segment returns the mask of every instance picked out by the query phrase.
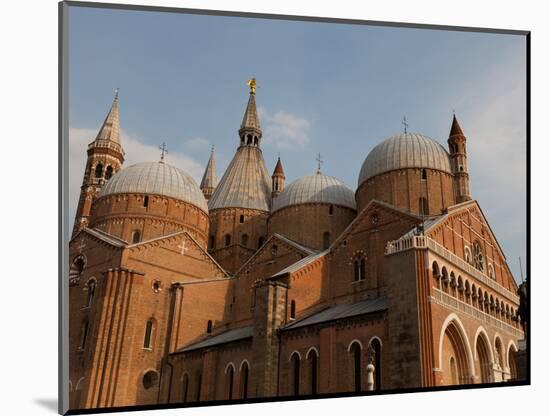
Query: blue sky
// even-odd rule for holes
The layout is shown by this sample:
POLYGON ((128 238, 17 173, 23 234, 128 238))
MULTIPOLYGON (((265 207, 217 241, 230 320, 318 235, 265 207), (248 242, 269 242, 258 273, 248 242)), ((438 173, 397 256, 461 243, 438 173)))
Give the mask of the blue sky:
POLYGON ((401 118, 406 114, 410 130, 433 138, 446 146, 453 108, 467 136, 472 195, 478 200, 504 250, 513 273, 519 279, 518 256, 525 260, 526 193, 525 38, 518 35, 505 35, 242 18, 79 8, 70 8, 70 207, 74 213, 85 160, 85 145, 92 140, 111 103, 114 89, 120 87, 121 124, 128 163, 158 159, 158 145, 166 141, 169 151, 167 161, 185 170, 199 180, 211 146, 215 143, 219 178, 238 145, 237 133, 248 96, 247 79, 254 76, 258 81, 257 97, 264 136, 262 147, 268 170, 272 170, 280 151, 288 182, 316 170, 316 153, 323 155, 323 172, 340 178, 355 190, 360 166, 370 150, 384 138, 402 131, 401 118))

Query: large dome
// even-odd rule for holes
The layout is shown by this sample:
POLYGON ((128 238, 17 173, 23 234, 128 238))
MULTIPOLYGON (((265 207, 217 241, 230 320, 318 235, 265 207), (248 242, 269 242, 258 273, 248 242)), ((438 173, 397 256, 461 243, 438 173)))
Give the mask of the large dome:
POLYGON ((411 133, 405 133, 388 138, 379 144, 369 153, 362 166, 358 181, 358 187, 367 180, 379 174, 394 170, 408 168, 427 168, 441 171, 452 174, 449 157, 448 153, 442 145, 430 138, 419 134, 411 133))
POLYGON ((354 192, 341 181, 331 176, 328 176, 321 173, 317 173, 312 175, 302 177, 298 179, 286 186, 283 192, 274 200, 272 213, 285 207, 299 204, 314 203, 322 203, 338 205, 355 209, 356 207, 354 192))
POLYGON ((114 175, 103 187, 99 194, 99 197, 115 194, 134 193, 139 194, 154 194, 174 198, 191 204, 208 213, 207 203, 199 187, 193 178, 180 169, 163 162, 142 162, 126 167, 114 175))

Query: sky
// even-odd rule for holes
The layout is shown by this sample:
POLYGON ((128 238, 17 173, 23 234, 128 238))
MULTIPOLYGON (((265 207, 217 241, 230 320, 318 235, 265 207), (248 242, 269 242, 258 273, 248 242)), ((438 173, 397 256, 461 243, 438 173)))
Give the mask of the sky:
POLYGON ((216 148, 217 175, 221 178, 239 143, 237 133, 248 99, 247 79, 257 78, 256 98, 263 132, 261 147, 270 173, 280 153, 288 183, 315 170, 317 153, 321 153, 323 172, 343 180, 355 192, 362 163, 372 148, 384 139, 403 131, 402 119, 405 114, 409 131, 426 135, 446 146, 454 110, 466 136, 471 192, 480 205, 505 254, 516 281, 520 281, 519 256, 526 265, 526 42, 524 36, 375 26, 194 15, 70 7, 69 28, 69 203, 72 228, 86 158, 85 147, 93 140, 110 107, 115 89, 119 88, 119 103, 123 146, 126 153, 125 166, 138 162, 160 160, 159 145, 165 141, 169 152, 165 160, 187 172, 200 182, 212 145, 216 148))

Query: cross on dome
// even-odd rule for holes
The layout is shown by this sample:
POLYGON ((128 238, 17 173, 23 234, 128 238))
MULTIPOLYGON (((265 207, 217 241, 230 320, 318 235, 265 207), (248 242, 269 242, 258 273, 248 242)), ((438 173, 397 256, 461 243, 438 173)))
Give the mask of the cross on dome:
POLYGON ((160 161, 163 162, 164 160, 165 154, 169 153, 168 152, 166 148, 166 144, 164 141, 160 147, 159 145, 159 150, 161 150, 161 156, 160 161))

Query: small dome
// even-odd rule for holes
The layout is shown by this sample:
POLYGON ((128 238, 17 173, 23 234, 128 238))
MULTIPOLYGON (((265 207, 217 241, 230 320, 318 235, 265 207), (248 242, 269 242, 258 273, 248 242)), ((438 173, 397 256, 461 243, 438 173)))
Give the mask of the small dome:
POLYGON ((174 198, 191 204, 208 213, 207 203, 199 187, 193 178, 180 169, 163 162, 142 162, 126 167, 118 172, 105 184, 100 192, 98 197, 116 194, 134 193, 139 194, 154 194, 174 198))
POLYGON ((358 187, 367 180, 379 174, 394 170, 408 168, 426 168, 438 170, 452 174, 450 163, 449 154, 441 144, 430 138, 419 134, 409 133, 405 133, 388 138, 379 144, 369 153, 362 166, 358 181, 358 187))
POLYGON ((286 186, 283 192, 274 200, 272 212, 274 212, 285 207, 299 204, 312 203, 321 203, 338 205, 351 208, 355 210, 356 206, 354 192, 341 181, 334 177, 325 175, 321 173, 317 173, 312 175, 302 177, 298 179, 286 186))

